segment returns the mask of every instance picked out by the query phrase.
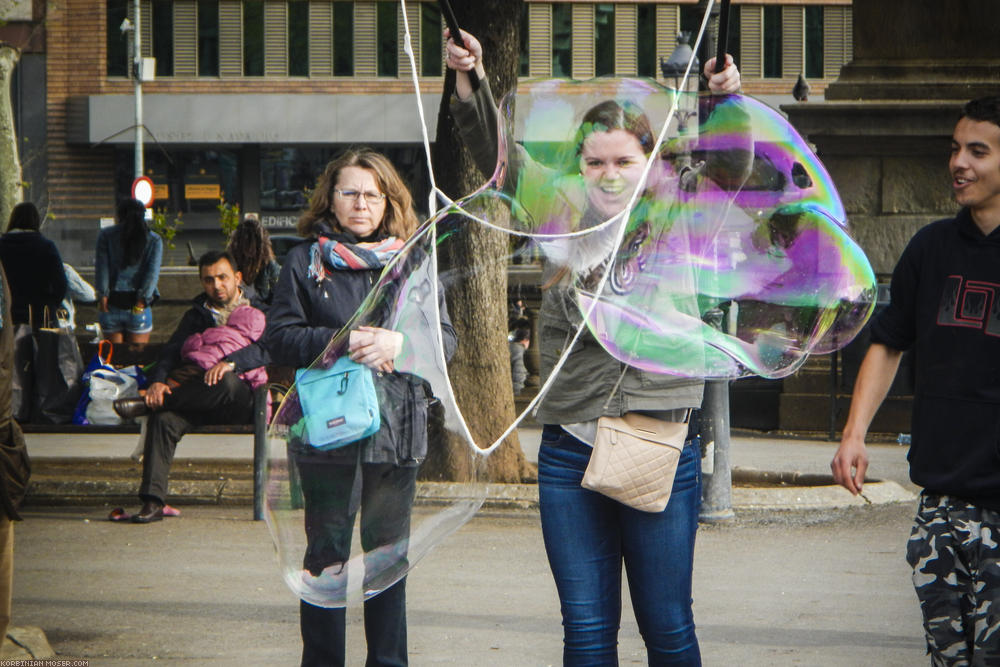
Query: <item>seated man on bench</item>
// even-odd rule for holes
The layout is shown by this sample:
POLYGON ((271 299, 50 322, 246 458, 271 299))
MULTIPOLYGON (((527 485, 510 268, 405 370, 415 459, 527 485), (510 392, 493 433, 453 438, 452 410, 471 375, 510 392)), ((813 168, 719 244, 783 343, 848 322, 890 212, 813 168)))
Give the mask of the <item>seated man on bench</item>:
POLYGON ((199 260, 199 277, 205 293, 199 294, 162 350, 156 364, 148 375, 150 383, 144 397, 120 399, 114 402, 115 411, 125 419, 149 415, 144 445, 142 481, 138 492, 143 506, 130 520, 135 523, 149 523, 163 518, 169 471, 177 445, 182 436, 197 426, 208 424, 247 424, 253 417, 253 396, 251 386, 240 374, 265 367, 269 360, 266 348, 257 340, 226 355, 223 359, 204 372, 191 372, 191 365, 182 358, 181 349, 190 336, 226 324, 231 313, 241 306, 248 305, 264 310, 252 287, 241 285, 242 277, 231 254, 226 251, 208 251, 199 260))

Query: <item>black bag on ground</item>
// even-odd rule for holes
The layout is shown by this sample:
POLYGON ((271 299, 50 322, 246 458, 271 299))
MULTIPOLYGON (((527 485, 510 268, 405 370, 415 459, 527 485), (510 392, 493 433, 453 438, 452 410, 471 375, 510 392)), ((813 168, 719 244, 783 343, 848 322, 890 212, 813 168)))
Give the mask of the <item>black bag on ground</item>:
POLYGON ((31 422, 41 424, 65 424, 71 422, 75 408, 82 392, 82 376, 84 367, 78 344, 72 330, 55 327, 36 329, 33 333, 33 354, 34 386, 32 397, 31 422))
POLYGON ((13 339, 13 370, 11 378, 12 388, 12 417, 19 422, 27 423, 31 416, 33 381, 33 367, 34 353, 33 330, 31 324, 18 324, 14 326, 13 339))

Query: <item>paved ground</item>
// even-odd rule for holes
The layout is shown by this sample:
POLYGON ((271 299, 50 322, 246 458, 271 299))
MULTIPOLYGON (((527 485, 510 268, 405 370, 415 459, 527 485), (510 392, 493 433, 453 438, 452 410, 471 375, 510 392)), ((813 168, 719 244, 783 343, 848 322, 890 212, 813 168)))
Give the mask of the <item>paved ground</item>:
MULTIPOLYGON (((93 665, 149 665, 152 661, 204 665, 295 665, 298 658, 297 602, 279 578, 265 524, 249 520, 245 508, 187 507, 182 518, 142 527, 105 522, 106 507, 29 509, 26 522, 18 524, 13 625, 42 627, 59 658, 86 658, 93 665)), ((705 665, 773 666, 778 665, 864 665, 901 666, 925 664, 919 615, 902 554, 913 509, 906 503, 802 513, 742 514, 735 523, 702 527, 697 541, 695 607, 705 665)), ((545 560, 536 512, 479 515, 425 558, 408 578, 411 664, 415 665, 526 666, 560 665, 560 629, 557 599, 545 560)), ((621 635, 622 664, 645 664, 644 650, 629 608, 625 610, 621 635)), ((364 652, 359 613, 351 610, 349 664, 361 665, 364 652)))
MULTIPOLYGON (((92 665, 148 665, 152 660, 202 665, 295 665, 298 659, 297 602, 281 581, 266 526, 250 520, 249 507, 184 506, 182 517, 144 527, 106 522, 108 506, 32 507, 16 530, 14 626, 40 626, 59 658, 88 658, 92 665)), ((695 606, 705 665, 926 665, 918 611, 903 554, 912 514, 912 501, 835 509, 835 503, 808 510, 765 511, 749 509, 736 489, 737 520, 703 527, 697 540, 695 606)), ((412 665, 525 666, 561 664, 561 633, 557 600, 542 548, 537 512, 482 512, 423 560, 409 577, 410 648, 412 665)), ((827 474, 834 442, 737 437, 733 441, 732 461, 736 467, 827 474)), ((128 457, 135 445, 135 436, 59 436, 30 434, 28 447, 34 457, 128 457)), ((187 437, 177 453, 196 467, 200 458, 248 458, 248 437, 219 438, 187 437)), ((871 446, 872 476, 893 481, 912 492, 906 476, 905 448, 894 445, 871 446)), ((623 614, 620 652, 623 664, 645 664, 645 654, 629 607, 623 614)), ((351 610, 350 664, 363 664, 364 645, 359 610, 351 610)), ((521 437, 528 460, 536 459, 538 431, 524 430, 521 437)))

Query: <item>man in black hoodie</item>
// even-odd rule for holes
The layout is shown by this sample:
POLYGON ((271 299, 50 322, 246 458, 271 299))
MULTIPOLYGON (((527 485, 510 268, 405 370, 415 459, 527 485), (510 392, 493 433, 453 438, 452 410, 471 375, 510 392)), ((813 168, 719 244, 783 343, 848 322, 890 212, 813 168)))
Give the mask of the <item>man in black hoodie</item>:
POLYGON ((1000 579, 1000 232, 1000 95, 969 101, 954 130, 949 165, 955 199, 962 208, 956 217, 929 224, 915 234, 901 256, 892 276, 890 305, 871 322, 872 344, 861 365, 840 446, 831 464, 835 480, 854 494, 860 493, 868 463, 864 439, 873 416, 886 395, 896 373, 903 350, 915 350, 916 374, 909 458, 911 480, 924 488, 906 553, 923 616, 928 650, 934 664, 1000 665, 1000 579))
POLYGON ((168 381, 169 373, 182 364, 181 349, 187 337, 226 322, 230 313, 238 306, 248 304, 262 310, 266 308, 250 287, 241 284, 242 277, 231 254, 227 252, 209 251, 199 259, 199 276, 205 293, 199 294, 164 347, 148 378, 150 383, 144 398, 115 400, 115 410, 125 419, 149 414, 143 456, 143 472, 139 495, 144 504, 139 512, 131 517, 132 523, 148 523, 162 519, 169 471, 177 445, 183 435, 199 424, 233 424, 248 423, 252 417, 253 397, 249 386, 239 377, 240 373, 267 365, 269 358, 267 350, 257 341, 230 354, 205 372, 203 378, 172 385, 168 381))

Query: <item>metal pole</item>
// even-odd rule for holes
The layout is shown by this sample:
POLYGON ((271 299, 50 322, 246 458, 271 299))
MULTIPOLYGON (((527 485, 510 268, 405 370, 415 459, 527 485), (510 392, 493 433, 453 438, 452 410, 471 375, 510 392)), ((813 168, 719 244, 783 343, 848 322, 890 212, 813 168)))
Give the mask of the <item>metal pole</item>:
POLYGON ((133 45, 133 62, 132 72, 134 81, 135 125, 134 178, 144 175, 143 144, 142 78, 141 73, 142 68, 141 41, 141 13, 140 0, 134 0, 133 45))
POLYGON ((707 475, 699 517, 699 521, 708 522, 723 521, 733 519, 735 515, 732 509, 732 480, 730 454, 730 433, 728 380, 711 380, 706 382, 702 414, 702 437, 711 444, 714 455, 712 475, 707 475))

